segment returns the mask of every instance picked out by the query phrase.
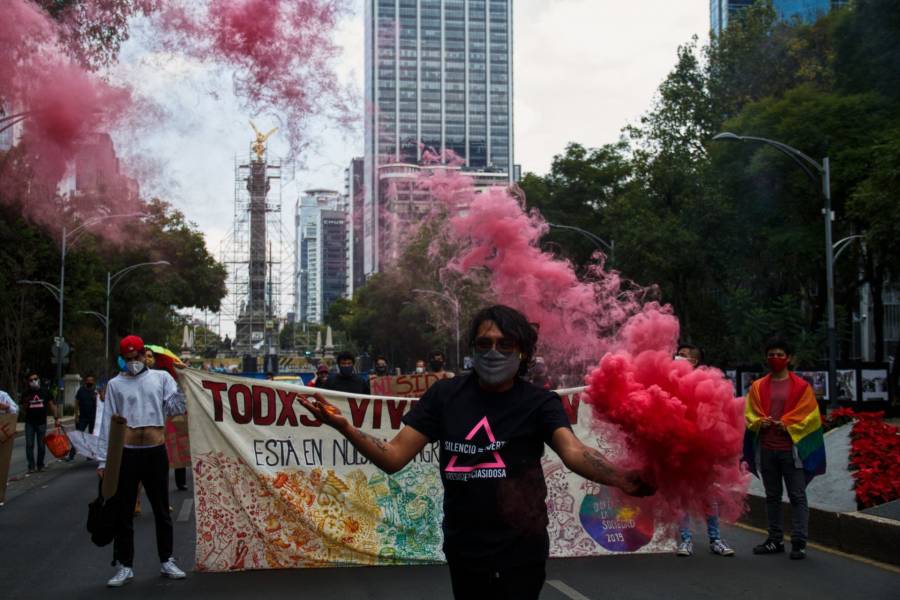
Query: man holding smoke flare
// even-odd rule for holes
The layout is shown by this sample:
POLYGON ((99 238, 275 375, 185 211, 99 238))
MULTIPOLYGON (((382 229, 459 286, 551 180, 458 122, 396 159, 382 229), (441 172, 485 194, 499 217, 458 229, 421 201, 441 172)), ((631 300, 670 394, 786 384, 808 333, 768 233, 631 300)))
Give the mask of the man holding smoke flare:
POLYGON ((454 598, 470 600, 484 598, 525 600, 538 598, 545 579, 545 566, 549 553, 548 518, 545 500, 547 491, 541 466, 544 444, 550 445, 570 470, 594 482, 619 488, 633 496, 649 496, 656 490, 635 471, 624 471, 611 464, 599 451, 582 443, 573 433, 558 396, 521 379, 533 358, 538 334, 522 313, 500 304, 481 310, 471 322, 469 337, 474 356, 473 373, 437 381, 403 419, 405 425, 391 441, 383 441, 354 427, 337 409, 318 394, 312 399, 300 399, 304 407, 322 422, 335 428, 375 465, 389 474, 399 471, 429 442, 440 441, 440 466, 444 492, 444 550, 449 566, 454 598))

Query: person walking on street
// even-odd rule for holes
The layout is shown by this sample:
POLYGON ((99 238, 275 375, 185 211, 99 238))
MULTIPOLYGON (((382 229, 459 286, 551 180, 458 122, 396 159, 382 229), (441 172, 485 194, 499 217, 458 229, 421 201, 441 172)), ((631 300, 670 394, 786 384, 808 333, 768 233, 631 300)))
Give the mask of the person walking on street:
POLYGON ((655 491, 636 471, 626 471, 612 465, 599 451, 582 443, 573 433, 559 396, 531 385, 522 378, 532 358, 538 335, 522 313, 500 304, 480 311, 471 322, 470 339, 475 357, 474 373, 435 382, 403 419, 404 426, 389 442, 361 431, 320 394, 299 398, 302 405, 321 422, 333 427, 378 468, 392 475, 403 468, 430 442, 440 441, 440 469, 444 492, 444 545, 454 597, 458 600, 537 600, 544 582, 549 551, 547 489, 541 464, 545 444, 551 446, 570 470, 594 482, 617 487, 630 495, 647 496, 655 491))
MULTIPOLYGON (((715 555, 727 557, 734 556, 735 552, 721 537, 718 513, 718 506, 712 505, 705 519, 710 552, 715 555)), ((684 515, 679 525, 679 537, 676 554, 681 557, 687 557, 693 555, 693 542, 690 519, 689 515, 684 515)), ((674 360, 681 360, 689 362, 694 369, 702 365, 703 359, 703 350, 692 344, 682 343, 678 347, 674 360)))
POLYGON ((792 347, 782 338, 775 338, 768 343, 765 350, 770 373, 752 383, 746 398, 745 413, 747 428, 744 445, 744 458, 754 475, 758 470, 765 488, 768 525, 768 538, 753 548, 754 554, 769 554, 784 553, 782 505, 783 483, 787 489, 792 515, 791 551, 790 558, 797 560, 806 558, 809 513, 806 491, 807 484, 814 477, 825 472, 826 462, 823 431, 817 400, 811 386, 804 380, 790 371, 789 365, 793 357, 792 347))
MULTIPOLYGON (((133 580, 134 537, 133 524, 133 509, 140 482, 143 486, 154 513, 157 546, 161 575, 173 579, 183 579, 186 575, 173 560, 173 528, 169 505, 169 464, 165 442, 165 419, 167 415, 184 414, 186 410, 184 399, 174 378, 164 370, 152 370, 147 367, 144 356, 144 344, 140 336, 130 335, 120 341, 120 355, 125 359, 126 371, 116 376, 107 385, 105 408, 99 437, 101 448, 107 448, 112 415, 123 416, 127 422, 117 493, 119 512, 114 543, 114 560, 117 564, 117 572, 106 584, 111 587, 119 587, 133 580)), ((106 464, 105 456, 97 470, 99 477, 103 477, 106 464)))
POLYGON ((370 387, 368 382, 354 372, 355 355, 348 351, 343 351, 337 355, 338 373, 336 376, 330 377, 320 386, 317 381, 317 387, 324 389, 366 395, 370 394, 370 387))
MULTIPOLYGON (((75 426, 77 431, 87 431, 89 434, 93 432, 95 425, 95 418, 99 393, 96 388, 96 380, 94 374, 87 374, 84 379, 82 384, 77 391, 75 396, 76 404, 76 412, 77 416, 75 426)), ((69 460, 73 459, 76 453, 74 446, 69 455, 69 460)))
POLYGON ((54 417, 55 425, 59 427, 60 423, 56 407, 48 390, 41 385, 41 379, 36 372, 30 371, 26 379, 27 388, 21 395, 20 408, 25 411, 26 455, 28 474, 45 469, 45 451, 44 438, 46 431, 48 413, 54 417), (37 447, 37 459, 35 463, 35 443, 37 447))

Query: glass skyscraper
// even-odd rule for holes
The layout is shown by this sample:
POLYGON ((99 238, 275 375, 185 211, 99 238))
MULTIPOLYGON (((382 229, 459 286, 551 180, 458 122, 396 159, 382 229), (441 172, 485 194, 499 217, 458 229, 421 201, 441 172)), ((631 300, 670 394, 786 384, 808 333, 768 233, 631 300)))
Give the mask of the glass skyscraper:
MULTIPOLYGON (((838 8, 847 4, 849 0, 769 0, 780 19, 788 21, 797 18, 806 23, 811 23, 834 8, 838 8)), ((731 20, 739 17, 741 12, 756 2, 766 0, 710 0, 710 28, 713 34, 717 35, 726 28, 731 20)))
POLYGON ((366 0, 366 62, 365 93, 367 104, 365 135, 365 273, 377 272, 380 170, 383 165, 420 164, 425 150, 441 155, 447 150, 453 151, 468 169, 511 174, 513 162, 512 100, 512 0, 366 0))

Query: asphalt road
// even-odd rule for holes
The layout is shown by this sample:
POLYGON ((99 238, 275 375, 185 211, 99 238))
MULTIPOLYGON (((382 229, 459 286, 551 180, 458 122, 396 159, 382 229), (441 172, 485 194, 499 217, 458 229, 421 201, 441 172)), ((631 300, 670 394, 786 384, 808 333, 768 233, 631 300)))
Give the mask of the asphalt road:
MULTIPOLYGON (((194 556, 193 498, 190 491, 170 494, 175 524, 175 556, 188 573, 186 581, 172 581, 158 577, 152 515, 148 512, 136 519, 135 580, 123 589, 107 589, 104 582, 113 574, 111 546, 100 548, 92 545, 84 528, 88 503, 97 492, 94 465, 80 457, 71 463, 53 463, 45 472, 11 482, 7 503, 0 511, 0 572, 3 583, 0 599, 92 599, 122 596, 133 598, 236 598, 353 600, 408 599, 444 600, 452 598, 445 566, 356 568, 266 571, 215 574, 190 572, 194 556)), ((697 538, 695 556, 681 559, 671 555, 640 555, 551 560, 548 565, 548 581, 541 596, 542 600, 627 599, 673 599, 758 600, 762 598, 802 599, 883 600, 900 598, 900 571, 811 548, 807 561, 791 562, 786 556, 754 557, 749 550, 760 538, 760 534, 729 526, 724 533, 738 553, 733 559, 710 555, 697 538)))

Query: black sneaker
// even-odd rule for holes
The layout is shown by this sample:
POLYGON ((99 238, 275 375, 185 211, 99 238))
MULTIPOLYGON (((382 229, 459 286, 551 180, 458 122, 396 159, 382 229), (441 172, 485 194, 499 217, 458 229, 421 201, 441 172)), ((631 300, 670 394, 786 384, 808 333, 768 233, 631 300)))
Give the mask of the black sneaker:
POLYGON ((806 558, 806 542, 798 542, 796 543, 792 543, 792 548, 790 554, 790 559, 795 560, 801 560, 806 558))
POLYGON ((783 553, 785 552, 784 543, 770 538, 764 541, 763 543, 758 545, 753 548, 753 554, 759 555, 783 553))

